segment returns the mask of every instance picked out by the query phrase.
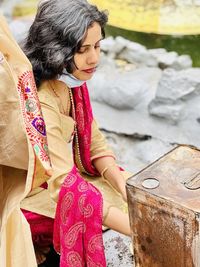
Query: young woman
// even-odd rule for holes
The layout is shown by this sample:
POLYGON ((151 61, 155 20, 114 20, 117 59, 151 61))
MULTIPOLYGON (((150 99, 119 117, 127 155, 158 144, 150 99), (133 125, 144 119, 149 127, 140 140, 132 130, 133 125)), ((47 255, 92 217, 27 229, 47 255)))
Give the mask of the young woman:
POLYGON ((32 190, 28 197, 23 201, 22 206, 25 215, 31 226, 34 243, 39 263, 43 261, 43 257, 51 240, 53 220, 55 217, 54 236, 54 244, 57 250, 61 252, 61 266, 74 266, 73 260, 83 265, 96 262, 94 266, 106 266, 102 248, 101 224, 130 236, 130 229, 128 215, 123 211, 126 205, 125 175, 128 179, 128 174, 121 170, 116 163, 114 154, 108 146, 93 116, 87 89, 86 81, 91 79, 98 67, 100 55, 100 43, 105 34, 104 29, 107 19, 107 14, 100 11, 94 6, 83 0, 45 0, 40 2, 35 19, 30 29, 24 47, 25 53, 32 65, 46 127, 49 151, 52 164, 53 174, 46 184, 32 190), (91 242, 99 253, 91 253, 91 242), (69 236, 73 236, 72 241, 69 236))

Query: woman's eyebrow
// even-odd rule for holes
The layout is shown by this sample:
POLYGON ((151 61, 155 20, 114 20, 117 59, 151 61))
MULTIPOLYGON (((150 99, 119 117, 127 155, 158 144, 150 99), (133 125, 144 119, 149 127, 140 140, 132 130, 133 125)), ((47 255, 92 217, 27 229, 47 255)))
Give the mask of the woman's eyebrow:
MULTIPOLYGON (((90 44, 85 44, 81 45, 81 47, 89 47, 93 45, 90 44)), ((102 38, 95 43, 96 44, 102 40, 104 39, 102 38)))

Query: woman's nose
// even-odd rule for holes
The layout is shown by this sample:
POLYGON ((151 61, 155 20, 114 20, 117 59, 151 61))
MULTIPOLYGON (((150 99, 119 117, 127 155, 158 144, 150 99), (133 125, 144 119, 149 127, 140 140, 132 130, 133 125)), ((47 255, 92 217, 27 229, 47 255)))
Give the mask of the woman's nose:
POLYGON ((98 63, 99 59, 100 53, 99 49, 96 49, 95 47, 93 48, 92 48, 88 56, 87 63, 91 65, 94 64, 94 65, 98 63))

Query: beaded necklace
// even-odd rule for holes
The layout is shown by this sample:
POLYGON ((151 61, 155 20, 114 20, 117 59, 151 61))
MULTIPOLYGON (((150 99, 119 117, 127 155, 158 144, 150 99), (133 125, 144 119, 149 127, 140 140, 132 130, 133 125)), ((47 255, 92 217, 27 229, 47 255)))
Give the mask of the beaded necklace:
POLYGON ((83 172, 89 175, 90 175, 85 169, 82 162, 80 153, 80 149, 78 137, 77 122, 76 124, 75 108, 74 101, 72 91, 73 90, 69 89, 70 102, 72 106, 72 117, 75 121, 75 139, 77 150, 78 160, 81 168, 83 172))
MULTIPOLYGON (((72 118, 74 119, 75 123, 74 134, 75 142, 77 150, 77 159, 79 163, 81 169, 84 173, 89 174, 85 169, 82 162, 80 153, 80 149, 78 137, 78 133, 76 120, 75 111, 75 107, 73 98, 72 89, 67 87, 69 94, 69 100, 68 109, 67 107, 68 112, 67 114, 68 116, 70 112, 70 108, 71 108, 72 114, 72 118)), ((57 98, 58 97, 60 100, 61 106, 64 112, 65 109, 62 103, 60 96, 56 91, 52 85, 50 83, 51 88, 57 98)))
MULTIPOLYGON (((60 100, 59 102, 61 106, 62 110, 62 111, 61 113, 65 115, 69 115, 70 113, 71 104, 70 102, 70 98, 68 98, 68 100, 67 107, 64 107, 63 102, 60 96, 56 91, 52 85, 53 84, 49 83, 52 90, 55 96, 60 100)), ((67 89, 66 92, 66 94, 69 88, 67 87, 64 88, 67 89)))

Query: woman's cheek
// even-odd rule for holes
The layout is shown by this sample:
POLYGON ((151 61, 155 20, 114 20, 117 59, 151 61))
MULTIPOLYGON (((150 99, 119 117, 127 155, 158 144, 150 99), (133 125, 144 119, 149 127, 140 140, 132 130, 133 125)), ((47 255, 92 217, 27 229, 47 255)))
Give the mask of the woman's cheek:
POLYGON ((75 56, 74 59, 75 64, 77 68, 81 70, 84 66, 86 63, 86 57, 82 55, 77 55, 79 56, 75 56))

